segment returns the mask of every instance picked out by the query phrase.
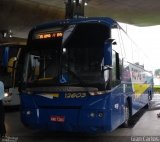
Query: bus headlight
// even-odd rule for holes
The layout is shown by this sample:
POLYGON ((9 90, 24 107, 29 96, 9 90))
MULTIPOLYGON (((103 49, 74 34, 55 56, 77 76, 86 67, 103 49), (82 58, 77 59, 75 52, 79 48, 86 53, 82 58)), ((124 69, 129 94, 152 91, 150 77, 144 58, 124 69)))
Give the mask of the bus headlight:
POLYGON ((90 115, 90 117, 93 117, 91 118, 95 117, 95 113, 93 112, 91 112, 90 115))
POLYGON ((9 92, 9 89, 5 89, 4 96, 4 98, 10 97, 12 94, 13 93, 9 92))
POLYGON ((106 93, 106 91, 93 91, 95 92, 90 92, 88 93, 92 96, 98 95, 102 95, 106 93))
POLYGON ((102 112, 92 112, 88 115, 93 118, 96 117, 103 118, 104 117, 104 113, 102 112))
POLYGON ((26 110, 26 115, 30 115, 31 113, 32 112, 28 110, 27 112, 26 110))
POLYGON ((9 97, 9 93, 7 92, 5 92, 4 95, 4 97, 9 97))
POLYGON ((98 115, 98 117, 102 118, 104 115, 104 113, 103 112, 99 112, 98 115))

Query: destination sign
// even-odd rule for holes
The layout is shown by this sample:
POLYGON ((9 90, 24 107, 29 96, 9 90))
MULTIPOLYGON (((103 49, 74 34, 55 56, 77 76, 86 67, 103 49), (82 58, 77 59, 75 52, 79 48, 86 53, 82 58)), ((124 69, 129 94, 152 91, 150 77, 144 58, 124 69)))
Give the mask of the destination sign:
POLYGON ((63 36, 63 33, 62 32, 59 32, 55 33, 40 33, 35 35, 35 39, 52 39, 50 38, 54 39, 52 38, 58 38, 63 36))

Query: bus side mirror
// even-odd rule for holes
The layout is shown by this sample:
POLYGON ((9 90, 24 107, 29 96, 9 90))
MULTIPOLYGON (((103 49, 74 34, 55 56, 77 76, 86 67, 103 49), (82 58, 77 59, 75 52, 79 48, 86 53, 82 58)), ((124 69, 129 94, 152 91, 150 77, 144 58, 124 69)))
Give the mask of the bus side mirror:
POLYGON ((119 80, 120 80, 120 64, 119 55, 120 54, 116 53, 116 79, 119 80))
POLYGON ((105 85, 107 90, 111 90, 111 74, 112 66, 106 65, 103 67, 104 73, 105 85))

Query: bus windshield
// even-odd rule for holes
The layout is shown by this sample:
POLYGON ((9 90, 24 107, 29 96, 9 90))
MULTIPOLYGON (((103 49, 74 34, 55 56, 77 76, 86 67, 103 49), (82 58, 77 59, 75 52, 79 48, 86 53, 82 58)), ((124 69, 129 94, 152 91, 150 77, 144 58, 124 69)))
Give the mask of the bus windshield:
POLYGON ((62 38, 61 36, 57 38, 52 38, 53 33, 44 38, 46 36, 41 34, 41 39, 35 35, 30 43, 30 49, 28 53, 26 58, 27 64, 25 70, 25 80, 29 85, 40 86, 51 86, 55 85, 68 86, 76 86, 91 87, 95 87, 99 89, 104 89, 105 85, 104 75, 102 70, 104 53, 104 44, 105 40, 109 37, 109 31, 106 26, 98 24, 87 24, 71 25, 53 29, 54 33, 62 33, 62 38))

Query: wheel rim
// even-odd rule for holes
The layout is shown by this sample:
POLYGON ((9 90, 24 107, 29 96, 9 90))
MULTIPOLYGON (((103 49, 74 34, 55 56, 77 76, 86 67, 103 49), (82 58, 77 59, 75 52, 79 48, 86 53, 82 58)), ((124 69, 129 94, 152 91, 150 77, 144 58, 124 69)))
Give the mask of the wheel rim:
POLYGON ((129 116, 129 110, 128 106, 125 106, 125 123, 128 124, 129 116))

